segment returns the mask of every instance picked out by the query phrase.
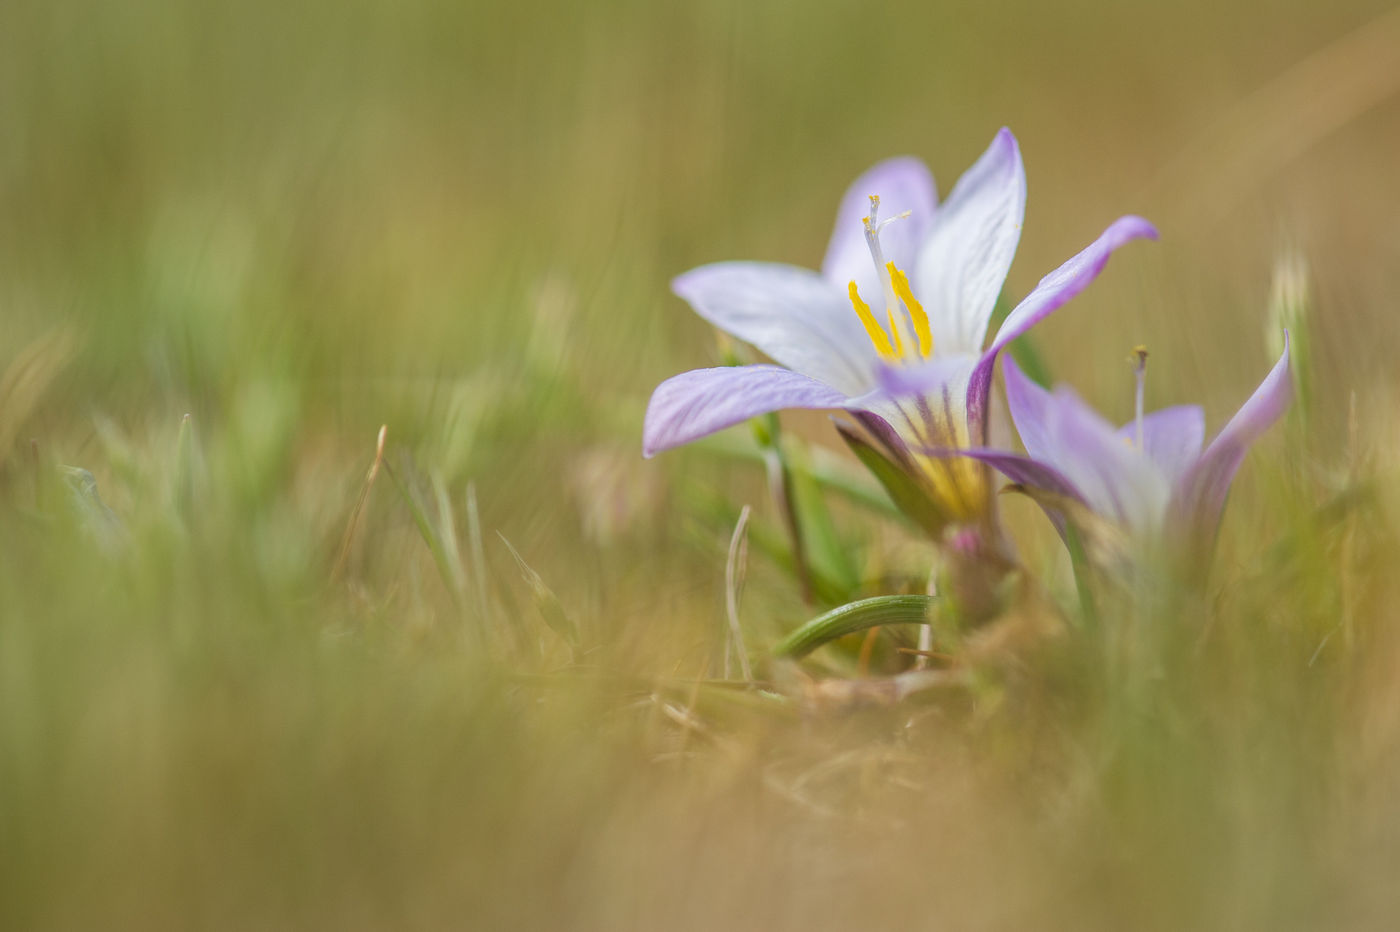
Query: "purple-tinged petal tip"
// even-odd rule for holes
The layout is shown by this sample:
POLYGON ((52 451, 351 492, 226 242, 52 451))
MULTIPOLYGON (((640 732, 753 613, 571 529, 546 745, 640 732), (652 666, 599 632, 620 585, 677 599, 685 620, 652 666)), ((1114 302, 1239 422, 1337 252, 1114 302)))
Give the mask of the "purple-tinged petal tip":
POLYGON ((649 457, 668 449, 679 446, 761 414, 788 408, 817 409, 843 407, 847 399, 844 394, 823 383, 783 368, 769 365, 694 369, 666 380, 655 389, 648 406, 643 427, 643 456, 649 457))
POLYGON ((1151 223, 1136 215, 1126 215, 1113 222, 1093 243, 1042 279, 1006 318, 991 345, 983 354, 969 381, 968 392, 969 418, 983 425, 995 362, 999 352, 1009 343, 1083 291, 1102 271, 1115 250, 1136 239, 1156 239, 1159 233, 1151 223))
POLYGON ((1281 356, 1264 380, 1181 480, 1174 497, 1175 517, 1185 525, 1193 539, 1213 535, 1219 523, 1231 483, 1249 449, 1286 411, 1292 401, 1293 387, 1290 365, 1289 333, 1285 330, 1285 345, 1281 356))

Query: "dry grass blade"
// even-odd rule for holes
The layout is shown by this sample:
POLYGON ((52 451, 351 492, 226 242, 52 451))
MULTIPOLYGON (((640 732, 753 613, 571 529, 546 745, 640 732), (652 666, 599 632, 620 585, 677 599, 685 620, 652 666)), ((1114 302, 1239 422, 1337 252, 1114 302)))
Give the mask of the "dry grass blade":
POLYGON ((545 623, 575 650, 579 645, 579 633, 577 627, 566 611, 561 600, 545 582, 540 574, 527 563, 523 557, 505 536, 498 531, 498 536, 516 562, 523 579, 529 588, 536 607, 545 623))
POLYGON ((0 466, 5 462, 18 435, 55 379, 71 359, 76 347, 76 338, 71 328, 61 327, 49 331, 23 348, 0 376, 0 466))
MULTIPOLYGON (((745 682, 753 682, 753 677, 738 615, 740 597, 747 565, 747 528, 751 512, 750 505, 743 505, 731 539, 726 564, 726 611, 729 624, 730 641, 733 651, 737 654, 741 673, 745 682)), ((729 650, 726 650, 724 675, 729 678, 729 650)))
POLYGON ((471 560, 472 586, 476 598, 478 621, 484 631, 490 627, 489 608, 486 589, 487 576, 482 529, 475 483, 468 481, 466 489, 466 516, 471 560))
POLYGON ((363 511, 378 474, 382 465, 387 434, 387 424, 380 427, 377 437, 375 457, 367 473, 355 505, 348 520, 342 539, 337 558, 331 573, 332 581, 339 579, 344 570, 363 511))

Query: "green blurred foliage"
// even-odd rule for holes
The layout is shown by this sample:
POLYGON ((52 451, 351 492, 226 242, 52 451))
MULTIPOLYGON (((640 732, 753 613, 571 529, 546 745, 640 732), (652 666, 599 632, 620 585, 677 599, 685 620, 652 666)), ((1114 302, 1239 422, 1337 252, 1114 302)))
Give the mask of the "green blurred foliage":
MULTIPOLYGON (((1385 2, 1112 3, 602 2, 50 2, 6 0, 0 15, 0 920, 4 928, 841 928, 939 924, 951 927, 1387 927, 1399 845, 1395 601, 1396 324, 1400 26, 1385 2), (1026 227, 1007 293, 1013 300, 1122 212, 1153 218, 1163 242, 1125 250, 1096 285, 1036 333, 1040 359, 1120 421, 1132 410, 1128 348, 1150 346, 1149 407, 1201 400, 1215 429, 1267 371, 1270 277, 1281 253, 1307 262, 1307 430, 1277 431, 1248 462, 1233 494, 1211 591, 1156 616, 1100 618, 1125 634, 1091 659, 1066 650, 945 699, 852 711, 796 673, 798 703, 702 683, 724 651, 724 559, 739 503, 756 506, 742 615, 755 657, 808 617, 761 467, 712 445, 640 460, 640 416, 656 381, 724 357, 708 328, 667 291, 673 274, 726 257, 819 263, 840 192, 871 161, 906 151, 926 158, 945 192, 1002 124, 1019 134, 1030 180, 1026 227), (356 509, 385 423, 386 467, 356 509)), ((809 542, 842 597, 905 589, 929 568, 927 550, 909 530, 870 509, 823 417, 784 417, 784 440, 812 439, 799 494, 842 489, 809 542)), ((1006 501, 1005 515, 1053 597, 1073 604, 1068 563, 1032 507, 1006 501)), ((851 670, 858 642, 827 666, 851 670)))

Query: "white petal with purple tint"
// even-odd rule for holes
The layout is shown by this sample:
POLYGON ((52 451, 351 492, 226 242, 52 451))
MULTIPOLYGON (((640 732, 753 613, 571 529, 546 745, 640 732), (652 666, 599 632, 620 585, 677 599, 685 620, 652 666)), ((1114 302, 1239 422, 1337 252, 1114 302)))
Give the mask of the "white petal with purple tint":
POLYGON ((855 281, 860 292, 869 303, 883 301, 883 285, 877 275, 865 237, 862 219, 870 215, 870 195, 880 196, 878 219, 888 219, 907 211, 910 217, 888 224, 880 235, 880 242, 886 259, 907 271, 914 264, 917 250, 925 238, 937 208, 937 197, 933 177, 924 163, 914 157, 898 157, 878 163, 854 181, 842 199, 835 225, 822 267, 822 275, 845 296, 849 281, 855 281))
POLYGON ((1061 386, 1054 391, 1043 428, 1053 447, 1043 459, 1070 480, 1094 510, 1124 526, 1143 532, 1151 532, 1159 526, 1170 496, 1171 486, 1153 461, 1118 435, 1114 427, 1067 387, 1061 386))
POLYGON ((657 387, 650 400, 644 422, 643 454, 649 456, 692 441, 761 414, 784 409, 798 408, 815 409, 844 407, 848 399, 844 394, 828 385, 782 367, 767 365, 692 370, 670 378, 657 387))
MULTIPOLYGON (((1175 484, 1200 456, 1205 432, 1204 412, 1199 406, 1184 405, 1162 409, 1145 415, 1143 419, 1143 452, 1159 469, 1170 483, 1175 484)), ((1119 429, 1119 435, 1126 443, 1137 443, 1137 423, 1131 422, 1119 429)), ((1003 365, 1009 370, 1009 360, 1003 365)))
POLYGON ((1022 226, 1026 196, 1025 176, 1017 142, 1009 130, 1002 129, 979 160, 962 175, 936 216, 911 276, 914 292, 929 315, 934 344, 939 353, 980 352, 985 336, 986 328, 1016 252, 1022 226))
POLYGON ((677 277, 672 284, 674 292, 688 302, 700 316, 717 327, 753 345, 782 365, 835 387, 852 396, 871 389, 876 353, 844 293, 816 272, 788 265, 756 262, 724 262, 702 266, 677 277))

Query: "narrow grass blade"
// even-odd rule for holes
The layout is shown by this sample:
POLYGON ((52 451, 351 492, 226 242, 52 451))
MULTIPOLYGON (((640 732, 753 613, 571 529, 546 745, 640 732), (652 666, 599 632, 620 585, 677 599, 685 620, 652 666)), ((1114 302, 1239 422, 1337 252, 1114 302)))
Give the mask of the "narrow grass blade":
POLYGON ((846 601, 857 595, 861 582, 860 571, 852 555, 853 548, 841 537, 821 488, 811 473, 807 448, 790 437, 784 441, 784 454, 794 505, 800 517, 800 530, 804 538, 804 548, 811 570, 829 577, 843 588, 840 601, 846 601))
POLYGON ((74 355, 77 341, 71 328, 61 327, 48 332, 23 348, 0 374, 0 465, 8 456, 19 433, 52 384, 74 355))
POLYGON ((186 413, 182 418, 177 439, 174 484, 174 502, 177 513, 182 520, 189 521, 193 513, 195 495, 194 488, 195 454, 192 419, 190 414, 186 413))
POLYGON ((544 581, 540 574, 529 565, 508 539, 498 532, 499 537, 517 563, 523 578, 529 588, 538 611, 547 625, 564 639, 573 649, 579 646, 579 636, 577 627, 564 609, 562 602, 544 581))
POLYGON ((473 590, 475 592, 479 622, 485 630, 490 624, 487 594, 487 577, 482 530, 475 483, 468 481, 466 489, 466 512, 471 560, 473 590))
POLYGON ((461 559, 460 550, 455 522, 455 515, 445 481, 439 470, 435 470, 431 478, 438 511, 438 532, 443 548, 452 583, 460 602, 465 603, 467 588, 467 582, 461 559))
POLYGON ((423 508, 393 468, 385 460, 383 470, 389 478, 408 508, 420 535, 428 546, 440 575, 455 603, 460 610, 460 595, 454 583, 454 577, 446 549, 423 508))
MULTIPOLYGON (((726 610, 733 648, 738 657, 741 672, 744 680, 749 683, 753 678, 738 616, 739 600, 747 564, 747 538, 746 533, 751 510, 750 506, 744 505, 732 535, 726 563, 726 610)), ((724 677, 729 678, 729 651, 725 651, 724 677)))
POLYGON ((812 619, 790 634, 773 648, 773 655, 780 657, 801 658, 823 645, 846 635, 873 627, 898 624, 928 624, 930 614, 939 602, 939 598, 923 595, 895 595, 869 598, 845 605, 812 619))
POLYGON ((375 457, 367 473, 355 505, 348 520, 336 561, 331 572, 331 580, 338 579, 344 570, 360 519, 377 476, 384 463, 384 451, 387 433, 387 424, 380 427, 377 437, 375 457))

